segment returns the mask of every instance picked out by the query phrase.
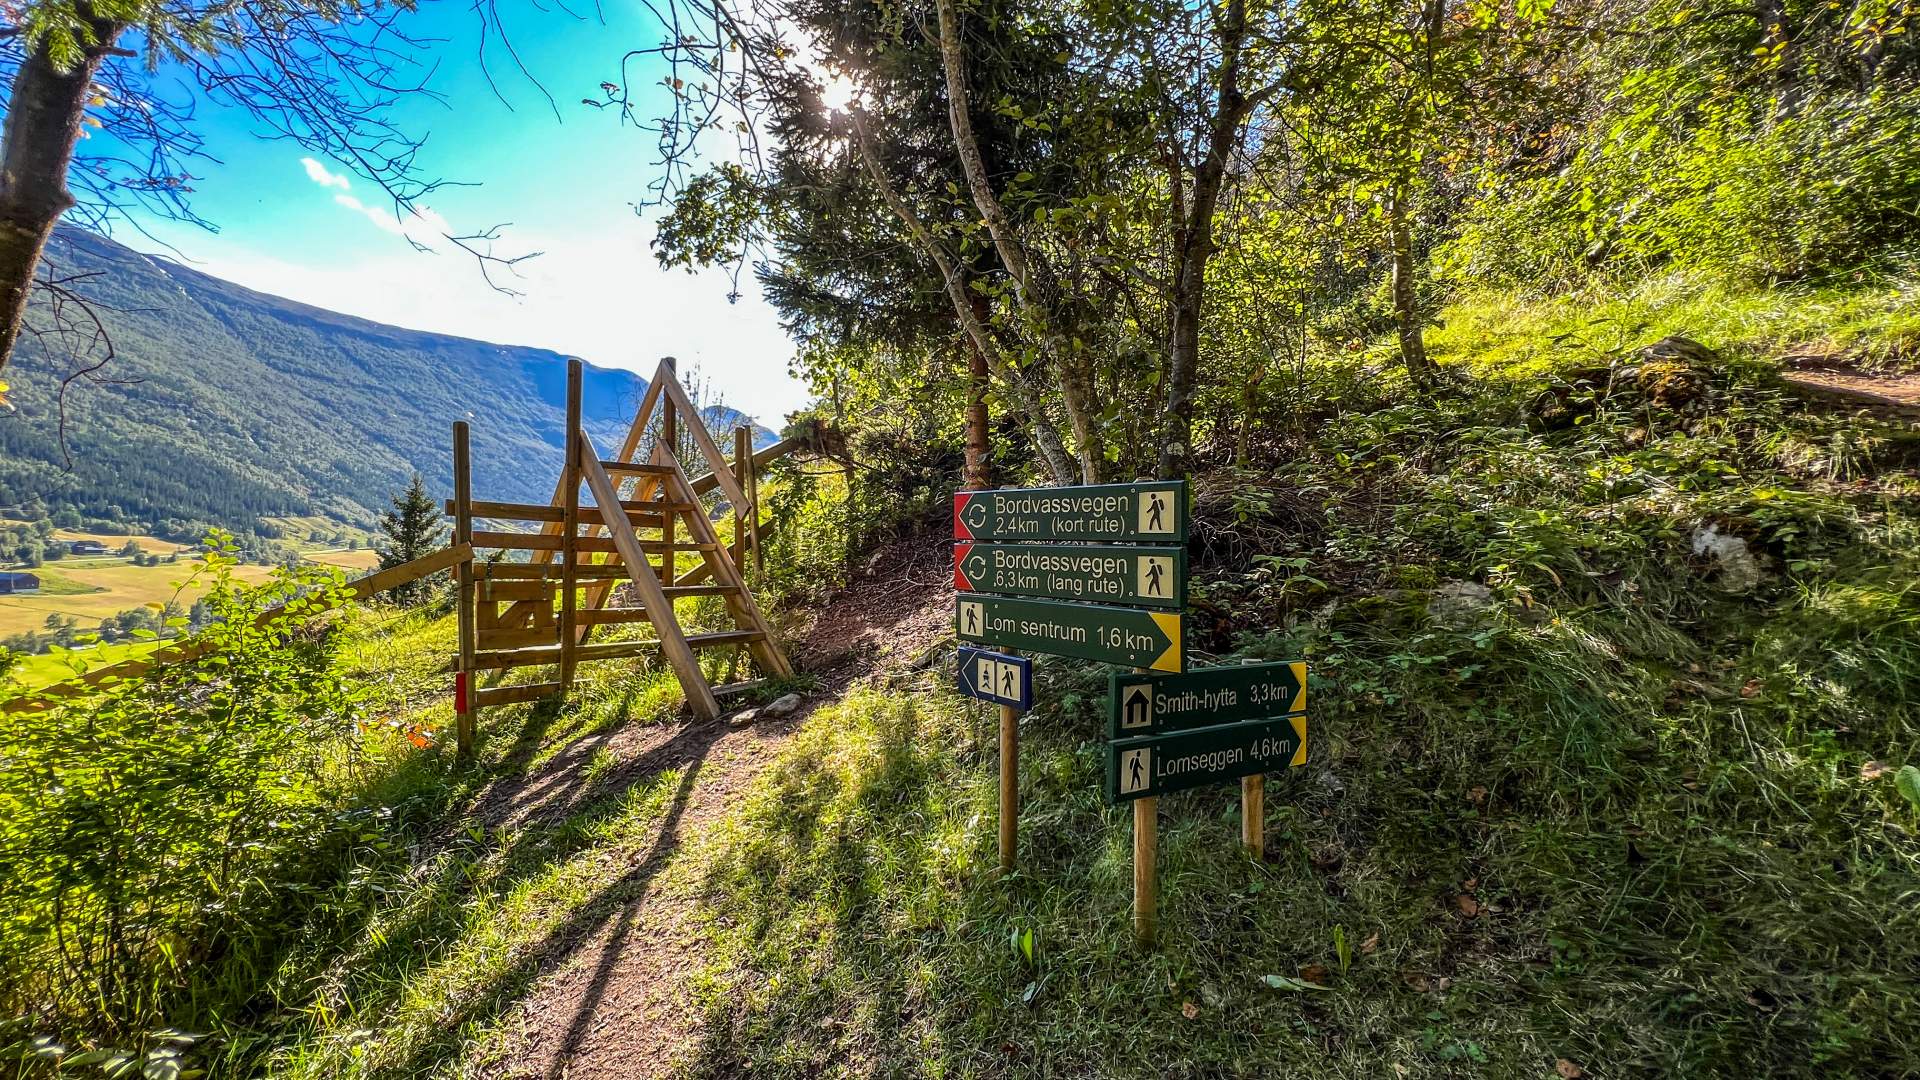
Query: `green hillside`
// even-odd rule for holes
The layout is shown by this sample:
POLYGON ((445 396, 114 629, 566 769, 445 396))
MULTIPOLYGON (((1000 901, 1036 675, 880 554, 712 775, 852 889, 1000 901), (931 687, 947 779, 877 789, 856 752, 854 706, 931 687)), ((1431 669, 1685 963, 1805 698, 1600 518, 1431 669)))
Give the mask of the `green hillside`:
MULTIPOLYGON (((383 325, 256 292, 72 228, 57 235, 55 257, 72 272, 102 271, 85 289, 109 327, 117 357, 95 377, 75 381, 67 394, 67 443, 74 467, 66 472, 58 436, 57 384, 74 362, 29 339, 8 369, 16 412, 0 419, 0 506, 78 509, 86 518, 144 523, 207 522, 247 531, 263 517, 321 515, 364 525, 415 470, 438 492, 450 485, 450 424, 472 418, 476 490, 496 498, 544 501, 553 492, 564 416, 565 358, 547 350, 500 345, 383 325)), ((622 435, 647 382, 630 372, 588 367, 584 398, 589 428, 598 440, 612 443, 622 435)), ((731 410, 715 426, 738 422, 731 410)))

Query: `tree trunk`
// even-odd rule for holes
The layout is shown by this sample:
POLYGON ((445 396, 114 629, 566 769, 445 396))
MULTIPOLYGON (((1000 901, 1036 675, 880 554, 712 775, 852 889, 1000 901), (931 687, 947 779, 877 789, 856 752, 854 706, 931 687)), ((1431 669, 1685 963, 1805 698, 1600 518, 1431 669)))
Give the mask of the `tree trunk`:
POLYGON ((939 39, 951 131, 971 197, 987 229, 997 256, 1013 281, 1015 296, 1022 310, 1040 330, 1044 353, 1052 359, 1063 405, 1077 446, 1082 482, 1096 484, 1105 467, 1104 441, 1092 399, 1090 378, 1082 374, 1080 361, 1071 357, 1052 315, 1034 291, 1028 257, 995 193, 971 123, 966 77, 966 54, 960 38, 958 17, 953 0, 937 0, 939 39))
MULTIPOLYGON (((993 486, 989 445, 989 418, 985 398, 989 388, 990 370, 985 356, 976 344, 967 338, 967 366, 968 372, 965 415, 966 437, 964 483, 968 489, 984 490, 993 486)), ((974 294, 973 313, 976 322, 984 323, 987 317, 985 297, 974 294)))
POLYGON ((89 22, 96 41, 86 49, 81 64, 64 72, 50 61, 43 45, 36 47, 19 68, 11 88, 0 155, 0 370, 9 360, 24 325, 34 274, 56 222, 75 202, 65 183, 79 136, 94 76, 126 24, 92 18, 90 5, 82 1, 78 12, 89 22))
POLYGON ((1396 329, 1403 362, 1410 376, 1417 385, 1426 386, 1432 382, 1437 369, 1425 350, 1422 318, 1419 313, 1415 286, 1417 269, 1411 231, 1407 218, 1405 188, 1401 186, 1395 189, 1389 205, 1389 237, 1391 252, 1391 291, 1396 329))
MULTIPOLYGON (((1200 324, 1204 308, 1207 266, 1214 251, 1215 214, 1229 160, 1252 104, 1238 86, 1246 27, 1245 0, 1229 0, 1221 27, 1221 61, 1217 102, 1209 134, 1206 154, 1195 171, 1191 201, 1177 233, 1175 277, 1171 299, 1172 333, 1158 471, 1163 480, 1186 477, 1192 469, 1192 411, 1199 370, 1200 324)), ((1172 167, 1178 171, 1180 154, 1172 154, 1172 167)))

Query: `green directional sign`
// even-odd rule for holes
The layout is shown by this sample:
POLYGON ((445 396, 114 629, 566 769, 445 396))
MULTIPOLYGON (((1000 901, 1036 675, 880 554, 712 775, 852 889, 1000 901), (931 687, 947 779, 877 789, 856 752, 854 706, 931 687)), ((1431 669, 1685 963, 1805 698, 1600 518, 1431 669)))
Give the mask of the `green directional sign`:
POLYGON ((1109 742, 1105 791, 1109 802, 1117 803, 1306 764, 1306 716, 1293 716, 1236 723, 1109 742))
POLYGON ((1304 661, 1214 666, 1175 674, 1112 673, 1108 705, 1110 737, 1116 739, 1301 713, 1306 710, 1306 665, 1304 661))
POLYGON ((1183 670, 1182 616, 1178 613, 1056 601, 1009 598, 963 593, 956 597, 956 635, 962 640, 1164 671, 1183 670))
POLYGON ((1185 481, 1028 489, 1000 489, 954 493, 954 538, 958 541, 1027 540, 1070 540, 1108 542, 1155 542, 1184 543, 1187 538, 1187 491, 1185 481))
POLYGON ((1184 548, 1113 545, 1058 545, 1022 543, 955 543, 955 586, 958 591, 1041 597, 1175 609, 1184 606, 1186 590, 1186 557, 1184 548))

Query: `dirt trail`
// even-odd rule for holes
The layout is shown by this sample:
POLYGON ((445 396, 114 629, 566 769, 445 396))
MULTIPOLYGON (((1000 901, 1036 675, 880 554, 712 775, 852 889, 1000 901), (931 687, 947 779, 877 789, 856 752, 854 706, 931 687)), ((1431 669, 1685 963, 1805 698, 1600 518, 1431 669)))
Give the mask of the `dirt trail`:
POLYGON ((1841 358, 1791 355, 1784 358, 1782 377, 1789 387, 1807 396, 1847 405, 1859 406, 1906 416, 1920 415, 1920 373, 1895 374, 1864 371, 1841 358))
POLYGON ((820 678, 823 686, 794 717, 737 727, 727 720, 623 729, 570 746, 532 774, 503 782, 483 800, 484 816, 502 823, 565 815, 585 762, 603 748, 615 755, 619 778, 633 784, 669 768, 686 768, 688 777, 652 848, 625 872, 646 884, 615 915, 561 951, 508 1022, 508 1049, 493 1075, 548 1080, 608 1080, 666 1076, 689 1048, 699 1022, 687 980, 704 965, 699 927, 700 874, 678 857, 684 843, 725 817, 757 774, 771 762, 801 718, 880 671, 912 662, 951 626, 951 568, 945 539, 930 534, 900 540, 869 560, 852 586, 818 605, 812 622, 788 640, 797 667, 820 678))

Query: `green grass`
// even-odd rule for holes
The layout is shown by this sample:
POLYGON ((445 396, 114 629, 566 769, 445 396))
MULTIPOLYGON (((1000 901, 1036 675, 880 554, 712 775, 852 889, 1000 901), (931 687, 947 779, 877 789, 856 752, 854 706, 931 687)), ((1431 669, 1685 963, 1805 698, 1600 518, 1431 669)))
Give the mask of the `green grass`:
POLYGON ((1847 357, 1871 367, 1920 368, 1920 269, 1890 274, 1861 273, 1856 280, 1769 288, 1738 283, 1700 273, 1672 273, 1639 282, 1628 288, 1597 284, 1544 301, 1501 290, 1470 294, 1448 307, 1428 337, 1436 360, 1461 364, 1478 378, 1531 378, 1565 367, 1598 366, 1669 334, 1688 336, 1733 358, 1772 361, 1794 349, 1847 357))

